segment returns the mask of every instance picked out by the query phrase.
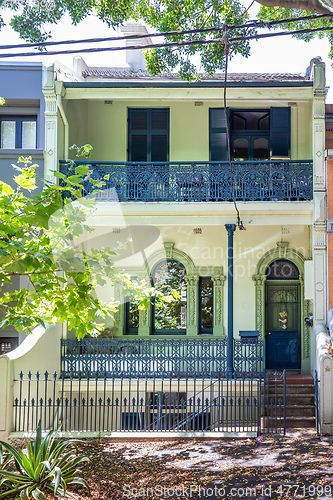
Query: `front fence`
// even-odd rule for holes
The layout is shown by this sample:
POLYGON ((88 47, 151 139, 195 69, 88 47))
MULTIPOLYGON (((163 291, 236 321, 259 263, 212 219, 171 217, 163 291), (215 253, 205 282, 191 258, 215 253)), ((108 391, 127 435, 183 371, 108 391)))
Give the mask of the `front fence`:
MULTIPOLYGON (((105 184, 96 195, 96 199, 102 201, 171 202, 209 202, 232 201, 229 162, 87 162, 74 162, 74 166, 61 160, 60 165, 60 172, 67 176, 74 175, 75 167, 82 164, 88 165, 92 172, 84 183, 85 195, 91 193, 95 188, 90 179, 103 181, 105 175, 108 176, 105 184)), ((313 172, 312 161, 288 161, 233 161, 233 188, 234 196, 237 201, 296 201, 313 200, 313 172)))
POLYGON ((106 435, 112 432, 144 431, 149 432, 229 432, 233 433, 250 432, 258 435, 266 433, 279 434, 286 432, 286 382, 285 373, 266 374, 264 378, 244 375, 238 378, 227 378, 220 376, 200 376, 177 378, 159 376, 151 377, 132 376, 125 378, 103 376, 70 378, 46 373, 42 376, 37 372, 34 377, 30 371, 26 376, 21 372, 18 379, 14 381, 14 402, 13 407, 14 433, 29 433, 34 431, 40 421, 42 431, 61 428, 62 432, 96 433, 106 435))
MULTIPOLYGON (((142 377, 155 377, 161 373, 166 377, 189 377, 198 374, 221 376, 225 376, 227 365, 227 339, 207 339, 202 338, 192 339, 116 339, 92 339, 72 340, 62 339, 61 344, 61 372, 64 377, 93 376, 130 377, 133 373, 142 377)), ((236 377, 245 375, 254 376, 262 376, 264 364, 264 339, 235 339, 234 344, 234 371, 236 377)))
POLYGON ((261 403, 262 407, 262 427, 263 433, 274 434, 286 434, 286 372, 285 370, 281 373, 276 372, 274 373, 266 372, 263 381, 262 399, 261 403))
POLYGON ((249 432, 260 433, 261 419, 262 379, 244 376, 237 379, 227 379, 223 377, 203 376, 179 378, 147 377, 115 378, 103 377, 67 379, 46 373, 42 377, 38 372, 34 378, 30 371, 26 377, 21 373, 18 380, 14 382, 15 397, 13 406, 14 432, 33 432, 40 421, 43 430, 60 428, 64 432, 94 432, 107 434, 111 432, 141 431, 186 432, 192 431, 209 432, 249 432))

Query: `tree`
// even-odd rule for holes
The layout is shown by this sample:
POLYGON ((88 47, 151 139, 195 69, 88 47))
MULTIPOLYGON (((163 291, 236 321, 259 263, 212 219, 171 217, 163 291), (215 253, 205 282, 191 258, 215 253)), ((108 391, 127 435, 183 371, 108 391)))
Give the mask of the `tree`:
MULTIPOLYGON (((44 29, 45 23, 56 24, 67 11, 75 25, 87 16, 94 13, 111 27, 116 27, 130 18, 141 19, 151 28, 159 32, 188 30, 204 28, 214 28, 218 31, 210 33, 195 33, 184 35, 171 35, 164 38, 167 42, 185 41, 192 42, 215 39, 224 37, 224 25, 241 25, 249 20, 249 10, 238 0, 80 0, 76 1, 68 0, 0 0, 0 4, 14 10, 10 24, 24 39, 33 42, 43 42, 52 35, 44 29)), ((190 80, 199 72, 211 73, 225 67, 225 43, 219 44, 202 44, 177 47, 166 47, 146 51, 147 69, 154 75, 164 71, 169 71, 179 67, 179 73, 182 78, 190 80), (196 69, 190 57, 196 53, 200 55, 200 67, 196 69)), ((308 15, 312 13, 332 15, 332 17, 282 24, 282 29, 291 30, 315 27, 326 27, 332 24, 333 12, 333 0, 254 0, 259 8, 257 19, 265 21, 265 27, 275 29, 266 22, 273 20, 308 15)), ((229 45, 229 56, 239 53, 246 57, 250 54, 249 40, 242 40, 229 45)), ((228 33, 233 37, 242 37, 256 34, 259 30, 252 27, 234 28, 228 33)), ((307 33, 294 36, 307 41, 311 40, 316 34, 307 33)), ((332 46, 333 36, 331 31, 318 33, 319 37, 327 36, 332 46)))
MULTIPOLYGON (((132 282, 128 275, 118 272, 114 264, 114 258, 121 249, 121 245, 116 249, 107 247, 84 250, 78 244, 82 235, 93 231, 86 221, 95 203, 93 197, 84 197, 83 184, 91 183, 91 193, 102 187, 103 182, 91 179, 88 165, 73 166, 73 175, 66 177, 62 174, 55 172, 56 176, 60 178, 60 186, 46 183, 40 195, 33 196, 33 192, 36 188, 36 165, 32 165, 30 158, 20 158, 19 165, 15 167, 18 173, 15 177, 16 189, 0 180, 0 284, 1 288, 0 305, 3 315, 0 328, 11 324, 18 330, 31 331, 35 326, 50 323, 67 321, 69 330, 74 328, 79 339, 88 334, 95 334, 104 329, 105 319, 110 316, 117 310, 118 302, 111 294, 109 302, 104 302, 98 298, 97 287, 120 285, 125 296, 136 296, 140 307, 147 307, 155 290, 144 282, 132 282), (26 280, 26 285, 13 290, 12 278, 18 276, 26 280)), ((86 145, 79 151, 87 157, 92 146, 86 145)), ((165 294, 164 300, 170 300, 165 294)), ((158 296, 163 299, 162 293, 158 296)))

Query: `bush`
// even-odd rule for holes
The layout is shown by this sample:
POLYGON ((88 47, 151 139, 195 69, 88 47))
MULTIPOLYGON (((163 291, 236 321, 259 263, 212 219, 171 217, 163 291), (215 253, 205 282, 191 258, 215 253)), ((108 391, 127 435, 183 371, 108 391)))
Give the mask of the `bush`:
POLYGON ((34 499, 39 500, 46 500, 46 492, 51 490, 54 495, 73 497, 67 490, 67 485, 79 484, 86 487, 90 493, 89 487, 78 467, 83 461, 89 461, 88 457, 78 456, 77 440, 62 441, 55 439, 58 432, 50 430, 43 440, 40 423, 36 434, 36 439, 32 441, 26 441, 27 455, 23 453, 21 449, 14 447, 7 443, 0 441, 0 486, 6 490, 0 494, 0 499, 7 499, 12 498, 24 500, 34 499), (7 450, 7 453, 3 454, 3 449, 7 450))

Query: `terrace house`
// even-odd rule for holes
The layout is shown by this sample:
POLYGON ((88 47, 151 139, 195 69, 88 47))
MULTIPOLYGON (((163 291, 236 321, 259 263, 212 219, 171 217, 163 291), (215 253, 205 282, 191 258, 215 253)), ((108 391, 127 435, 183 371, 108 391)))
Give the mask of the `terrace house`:
MULTIPOLYGON (((81 162, 89 164, 94 180, 107 176, 106 184, 96 195, 96 209, 91 221, 94 231, 85 242, 86 247, 97 245, 115 246, 130 239, 127 250, 118 257, 117 265, 135 279, 148 278, 157 289, 169 284, 180 292, 180 299, 158 306, 152 302, 148 310, 142 310, 116 286, 110 291, 120 302, 119 310, 106 325, 111 338, 75 340, 75 332, 67 332, 66 325, 54 327, 52 339, 42 334, 27 356, 40 371, 61 371, 61 384, 54 378, 54 396, 50 409, 61 408, 61 420, 72 430, 88 429, 101 432, 107 430, 221 430, 224 422, 254 422, 260 417, 261 387, 253 384, 254 377, 258 382, 264 370, 296 370, 310 377, 316 359, 312 328, 304 320, 312 315, 314 327, 326 322, 326 181, 324 151, 325 129, 325 65, 318 59, 312 60, 306 74, 228 74, 224 108, 224 74, 188 83, 173 75, 150 76, 142 66, 141 52, 128 51, 128 68, 90 67, 80 58, 75 58, 73 71, 57 65, 46 70, 43 88, 45 99, 45 178, 54 181, 53 171, 71 174, 69 145, 93 144, 92 157, 81 162), (227 379, 234 379, 234 397, 225 396, 227 379), (45 359, 40 355, 44 350, 49 353, 45 359)), ((86 194, 93 189, 87 178, 86 194)))

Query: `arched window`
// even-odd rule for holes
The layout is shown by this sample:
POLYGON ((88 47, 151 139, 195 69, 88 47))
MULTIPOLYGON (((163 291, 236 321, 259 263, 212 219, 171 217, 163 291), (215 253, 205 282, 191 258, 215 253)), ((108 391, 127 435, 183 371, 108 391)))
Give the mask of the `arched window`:
POLYGON ((185 268, 180 262, 173 260, 159 262, 154 268, 152 274, 152 279, 153 285, 157 291, 161 292, 165 297, 169 296, 172 297, 174 292, 178 292, 178 297, 169 301, 156 297, 152 308, 152 322, 153 326, 152 331, 153 334, 185 334, 187 323, 187 309, 186 305, 187 297, 185 276, 186 278, 186 272, 185 268))

